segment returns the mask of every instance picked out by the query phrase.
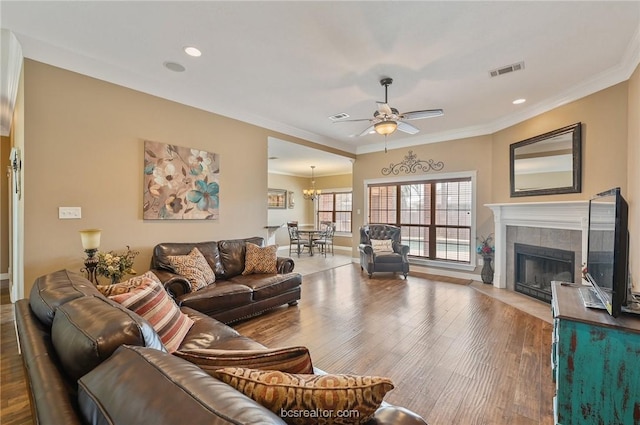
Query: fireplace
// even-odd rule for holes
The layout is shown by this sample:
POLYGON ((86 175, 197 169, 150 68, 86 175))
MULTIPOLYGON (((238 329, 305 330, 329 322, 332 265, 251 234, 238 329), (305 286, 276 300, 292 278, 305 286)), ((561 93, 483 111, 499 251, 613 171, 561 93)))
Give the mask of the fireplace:
POLYGON ((575 252, 554 248, 514 243, 514 290, 551 304, 551 281, 559 281, 574 282, 575 258, 575 252))

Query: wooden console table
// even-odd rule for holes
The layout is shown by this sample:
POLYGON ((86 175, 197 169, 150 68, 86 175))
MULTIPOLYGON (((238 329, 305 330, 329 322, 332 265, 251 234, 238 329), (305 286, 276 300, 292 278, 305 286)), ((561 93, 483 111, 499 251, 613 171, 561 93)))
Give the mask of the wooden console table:
POLYGON ((640 425, 640 317, 622 314, 617 318, 611 317, 606 311, 584 308, 577 286, 562 286, 559 282, 552 282, 552 308, 554 324, 551 355, 552 375, 556 385, 556 395, 554 399, 555 423, 561 425, 587 425, 591 424, 610 425, 640 425))

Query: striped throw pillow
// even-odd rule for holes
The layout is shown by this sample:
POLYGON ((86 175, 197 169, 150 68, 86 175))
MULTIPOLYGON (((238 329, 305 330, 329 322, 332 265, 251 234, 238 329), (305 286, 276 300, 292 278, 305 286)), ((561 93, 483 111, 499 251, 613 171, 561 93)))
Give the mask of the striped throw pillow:
POLYGON ((161 284, 151 279, 146 279, 140 285, 134 288, 129 292, 123 294, 113 295, 108 297, 141 316, 149 322, 157 333, 170 354, 177 350, 191 327, 195 322, 180 311, 178 307, 168 294, 161 284))
POLYGON ((151 279, 159 283, 162 283, 157 276, 151 271, 148 271, 143 274, 138 276, 135 276, 125 281, 114 284, 108 285, 96 285, 97 289, 104 295, 109 297, 109 296, 121 294, 129 292, 134 288, 139 286, 144 283, 146 279, 151 279))

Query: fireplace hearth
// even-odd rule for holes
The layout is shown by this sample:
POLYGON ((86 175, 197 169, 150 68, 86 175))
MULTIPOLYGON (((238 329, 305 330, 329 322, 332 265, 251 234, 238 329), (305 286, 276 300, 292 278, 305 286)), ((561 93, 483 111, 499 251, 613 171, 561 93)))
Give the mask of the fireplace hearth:
POLYGON ((575 252, 553 248, 514 243, 514 273, 514 287, 516 291, 543 301, 551 303, 551 281, 565 281, 574 282, 575 252))

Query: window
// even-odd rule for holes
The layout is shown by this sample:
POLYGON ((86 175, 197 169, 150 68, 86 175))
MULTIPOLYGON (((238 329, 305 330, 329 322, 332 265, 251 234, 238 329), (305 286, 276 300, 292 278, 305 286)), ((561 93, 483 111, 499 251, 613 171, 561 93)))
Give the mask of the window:
POLYGON ((434 260, 449 261, 469 264, 471 259, 472 207, 473 198, 471 177, 454 179, 372 184, 368 186, 369 206, 369 222, 398 225, 402 230, 402 242, 410 247, 409 256, 434 260))
POLYGON ((317 211, 318 224, 322 221, 330 221, 336 223, 336 232, 342 232, 351 233, 352 229, 352 192, 323 192, 318 199, 318 213, 317 211))

